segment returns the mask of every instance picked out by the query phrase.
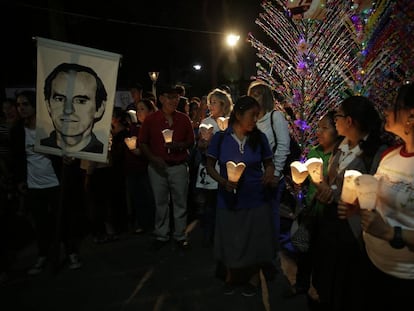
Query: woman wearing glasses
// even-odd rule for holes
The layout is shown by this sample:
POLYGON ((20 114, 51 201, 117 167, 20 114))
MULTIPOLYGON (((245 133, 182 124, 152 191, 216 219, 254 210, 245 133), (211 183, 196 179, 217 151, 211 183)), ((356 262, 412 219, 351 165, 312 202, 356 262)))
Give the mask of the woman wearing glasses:
POLYGON ((353 96, 344 100, 339 106, 334 116, 336 131, 344 138, 333 153, 329 162, 327 175, 322 183, 317 186, 316 198, 321 204, 326 204, 319 221, 319 233, 315 247, 315 262, 312 282, 318 292, 321 306, 325 310, 364 310, 364 296, 366 281, 366 268, 369 262, 364 250, 362 239, 362 229, 360 223, 360 218, 358 214, 353 214, 344 219, 338 217, 338 206, 344 203, 340 199, 345 170, 357 170, 362 173, 373 174, 376 170, 383 150, 387 147, 382 141, 381 136, 382 122, 379 114, 373 104, 367 98, 360 96, 353 96))
POLYGON ((414 84, 409 84, 401 87, 394 103, 385 109, 384 113, 385 119, 385 130, 399 137, 402 141, 385 152, 375 175, 380 182, 374 211, 360 209, 365 247, 369 258, 372 264, 369 284, 370 294, 367 298, 370 309, 375 310, 400 310, 411 301, 414 290, 414 99, 414 84))

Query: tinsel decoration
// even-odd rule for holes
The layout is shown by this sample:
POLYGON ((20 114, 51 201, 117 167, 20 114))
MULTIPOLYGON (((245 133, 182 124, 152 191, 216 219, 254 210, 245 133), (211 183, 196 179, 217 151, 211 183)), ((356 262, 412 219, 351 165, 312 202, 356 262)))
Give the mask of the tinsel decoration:
POLYGON ((328 111, 336 108, 343 99, 351 95, 364 95, 370 98, 380 109, 391 100, 399 85, 413 79, 414 57, 414 39, 413 30, 414 0, 387 0, 367 1, 335 0, 325 1, 317 0, 319 14, 317 18, 298 18, 297 9, 293 18, 285 0, 262 1, 263 13, 256 19, 256 23, 274 43, 271 47, 265 45, 250 32, 248 40, 257 51, 258 62, 256 76, 251 78, 265 80, 285 101, 279 104, 280 109, 291 107, 294 113, 288 118, 292 135, 300 142, 304 153, 315 143, 315 137, 318 119, 328 111))

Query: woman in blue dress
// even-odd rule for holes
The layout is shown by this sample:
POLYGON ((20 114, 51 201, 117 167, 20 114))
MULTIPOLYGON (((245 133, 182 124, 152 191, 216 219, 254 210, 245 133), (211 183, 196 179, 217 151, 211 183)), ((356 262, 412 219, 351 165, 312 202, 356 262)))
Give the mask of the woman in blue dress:
POLYGON ((209 175, 219 183, 218 193, 214 250, 216 259, 224 264, 227 270, 225 280, 224 293, 228 295, 234 293, 236 285, 243 285, 242 294, 246 296, 254 296, 257 292, 259 281, 259 270, 262 264, 270 262, 274 256, 274 241, 272 212, 268 202, 270 185, 273 180, 274 168, 272 160, 272 155, 267 138, 256 126, 260 109, 258 102, 250 96, 242 96, 237 101, 230 116, 228 128, 223 132, 217 132, 213 137, 208 148, 207 157, 207 170, 209 175), (243 162, 246 166, 238 182, 231 182, 228 178, 226 164, 229 160, 236 163, 243 162), (220 168, 219 172, 214 168, 217 160, 220 168))

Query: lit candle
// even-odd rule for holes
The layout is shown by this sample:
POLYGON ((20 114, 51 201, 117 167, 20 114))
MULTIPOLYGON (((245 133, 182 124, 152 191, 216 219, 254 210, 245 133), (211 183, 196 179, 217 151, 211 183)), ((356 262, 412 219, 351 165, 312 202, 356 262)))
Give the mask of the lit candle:
POLYGON ((226 130, 228 126, 228 123, 229 117, 219 117, 218 119, 217 117, 217 122, 218 126, 220 129, 222 131, 226 130))
POLYGON ((299 161, 293 161, 290 165, 292 178, 295 183, 299 185, 303 183, 309 174, 308 170, 305 164, 299 161))
POLYGON ((199 129, 201 138, 207 141, 209 141, 211 138, 213 134, 213 130, 214 128, 212 124, 200 124, 199 129))
POLYGON ((359 171, 355 170, 345 170, 343 183, 341 195, 341 200, 347 203, 352 204, 354 203, 357 198, 357 196, 355 184, 354 179, 358 176, 362 175, 359 171))
POLYGON ((136 143, 137 137, 135 136, 131 136, 133 137, 126 137, 124 140, 125 144, 128 146, 129 150, 132 150, 136 149, 136 143))
POLYGON ((375 176, 367 174, 363 174, 354 178, 354 182, 358 199, 359 204, 361 209, 373 210, 375 208, 379 181, 375 176))

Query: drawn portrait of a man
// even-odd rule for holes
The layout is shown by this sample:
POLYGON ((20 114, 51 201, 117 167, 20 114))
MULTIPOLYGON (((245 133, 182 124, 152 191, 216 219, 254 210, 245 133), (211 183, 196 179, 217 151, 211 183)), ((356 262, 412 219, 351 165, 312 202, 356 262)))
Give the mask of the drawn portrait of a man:
POLYGON ((61 63, 51 71, 45 80, 44 89, 44 97, 48 112, 54 128, 48 137, 41 139, 40 145, 45 146, 63 149, 69 152, 83 152, 102 153, 104 145, 96 136, 93 131, 94 124, 100 120, 104 114, 107 98, 107 92, 101 79, 92 68, 74 63, 61 63))

